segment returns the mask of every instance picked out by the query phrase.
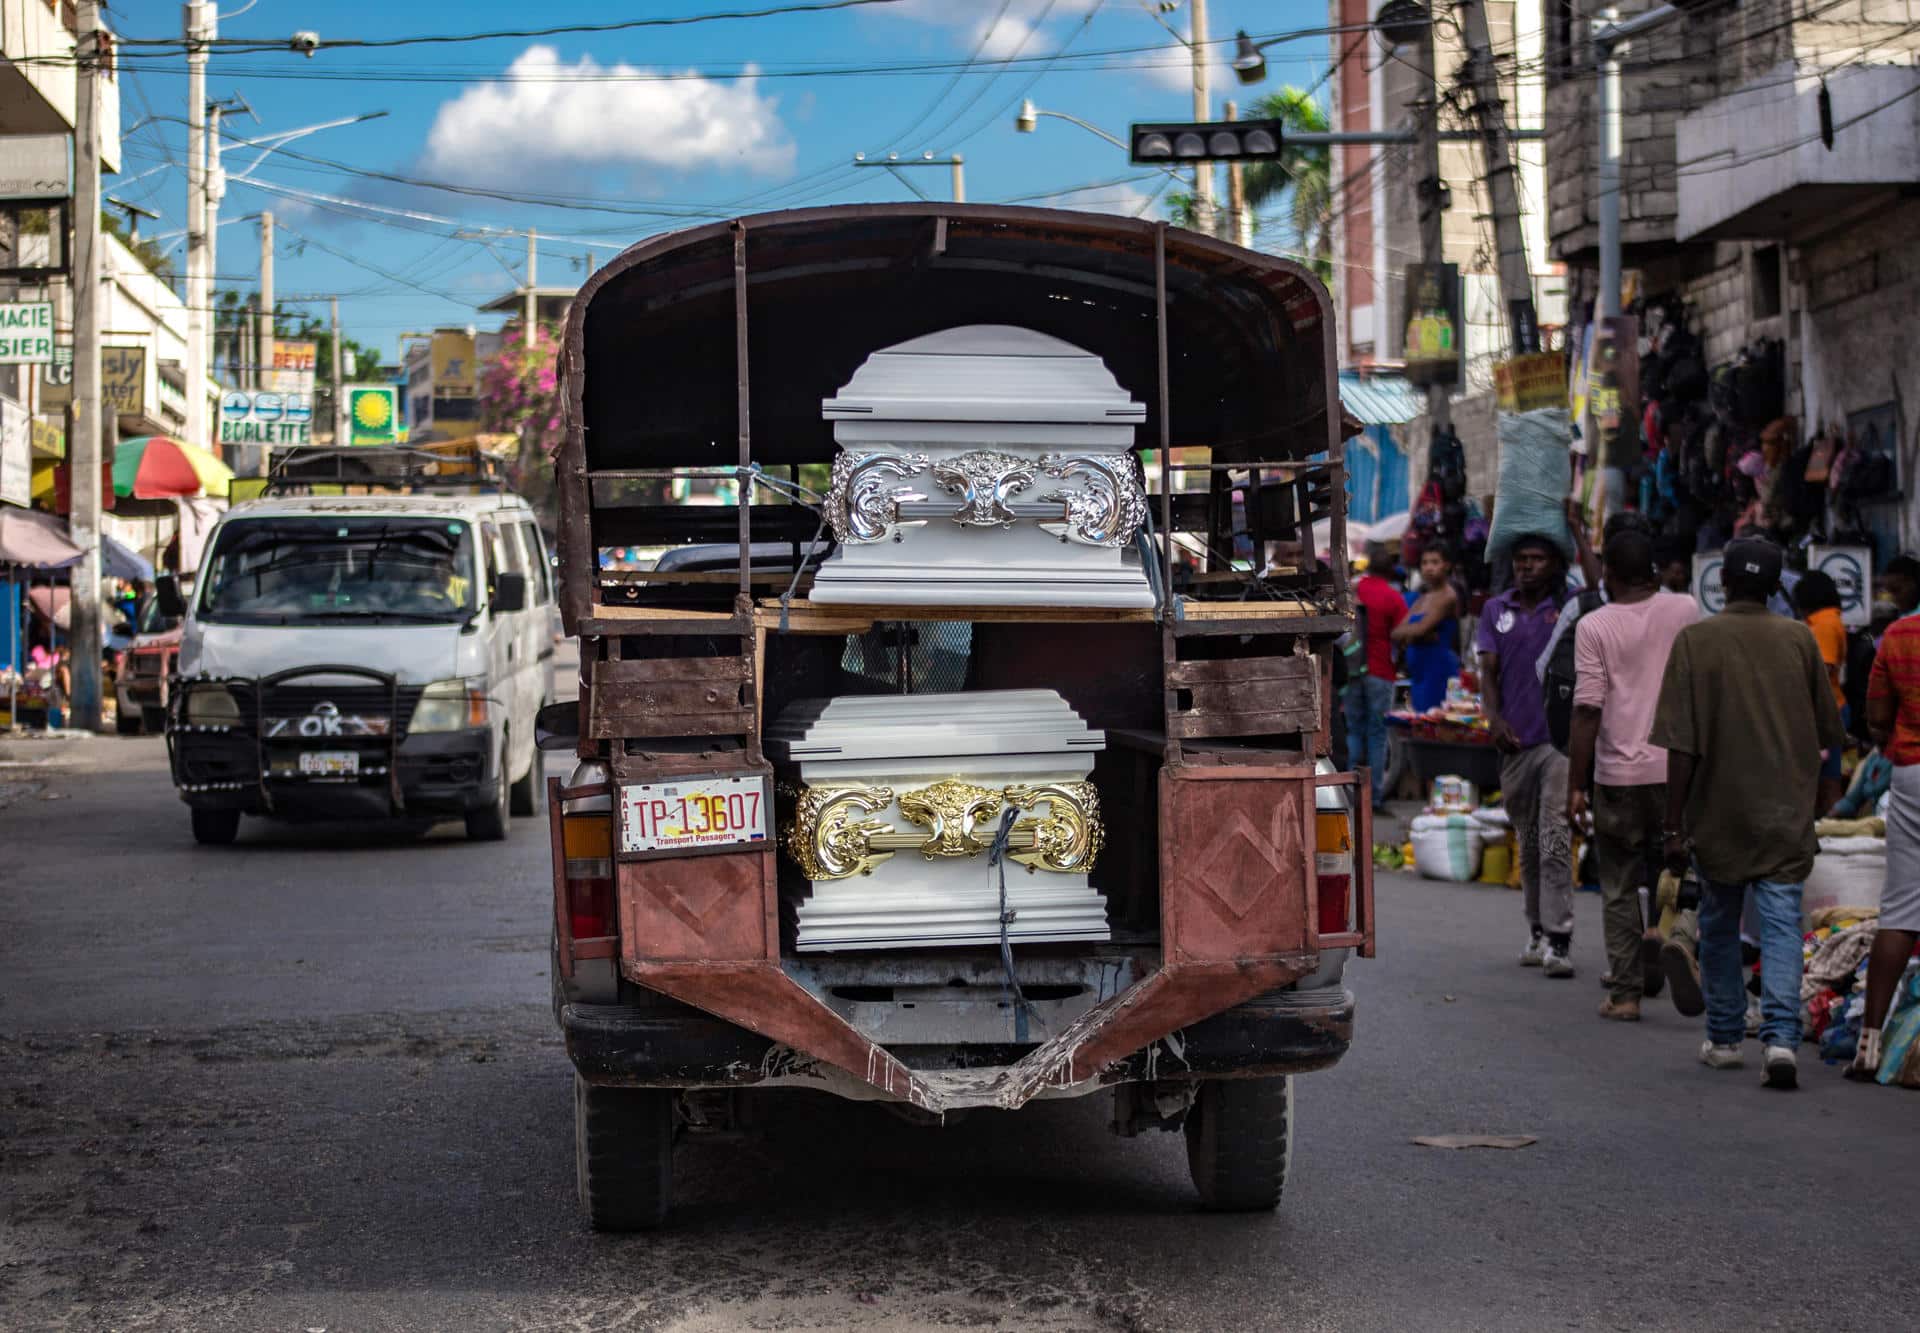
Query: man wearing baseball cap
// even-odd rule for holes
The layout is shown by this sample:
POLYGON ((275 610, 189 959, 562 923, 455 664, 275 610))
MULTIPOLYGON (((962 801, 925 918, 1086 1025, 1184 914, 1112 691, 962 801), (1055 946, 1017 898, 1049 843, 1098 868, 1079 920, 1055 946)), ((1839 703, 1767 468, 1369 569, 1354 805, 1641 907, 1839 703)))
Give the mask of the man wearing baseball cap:
POLYGON ((1726 545, 1721 578, 1726 600, 1724 611, 1681 630, 1671 649, 1650 740, 1668 751, 1665 850, 1670 869, 1696 865, 1702 882, 1698 949, 1709 1031, 1700 1058, 1712 1069, 1738 1068, 1743 1062, 1745 1007, 1739 932, 1744 901, 1752 895, 1759 920, 1765 1083, 1775 1089, 1796 1087, 1802 974, 1801 891, 1818 849, 1813 824, 1822 750, 1843 744, 1843 730, 1817 644, 1804 624, 1768 612, 1767 603, 1779 584, 1783 561, 1780 548, 1762 538, 1740 538, 1726 545))

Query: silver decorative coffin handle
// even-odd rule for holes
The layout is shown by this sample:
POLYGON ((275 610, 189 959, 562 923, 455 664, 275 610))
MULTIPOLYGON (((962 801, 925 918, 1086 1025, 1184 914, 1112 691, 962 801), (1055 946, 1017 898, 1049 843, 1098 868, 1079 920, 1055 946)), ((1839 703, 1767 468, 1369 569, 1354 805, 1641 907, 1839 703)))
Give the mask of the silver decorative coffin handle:
POLYGON ((1131 455, 1124 453, 1048 454, 1036 460, 998 451, 974 450, 933 464, 924 453, 842 452, 835 460, 825 514, 837 540, 844 544, 871 544, 900 539, 902 528, 919 525, 927 517, 945 517, 964 527, 1011 528, 1020 518, 1029 518, 1055 537, 1085 545, 1117 548, 1129 546, 1147 518, 1147 501, 1131 455), (961 502, 951 511, 910 487, 891 485, 891 479, 917 477, 931 467, 934 483, 961 502), (1036 501, 1019 499, 1042 475, 1076 484, 1051 491, 1036 501))
POLYGON ((1047 476, 1064 479, 1083 476, 1086 484, 1080 488, 1056 490, 1042 497, 1045 501, 1062 503, 1066 509, 1064 522, 1042 522, 1039 526, 1052 534, 1082 544, 1107 547, 1128 547, 1147 517, 1147 502, 1129 454, 1045 455, 1038 462, 1047 476))
POLYGON ((929 459, 923 454, 841 452, 834 461, 826 507, 827 520, 837 540, 844 544, 873 544, 897 538, 902 521, 900 511, 901 502, 924 501, 927 497, 909 487, 890 487, 887 479, 917 476, 927 468, 929 459))

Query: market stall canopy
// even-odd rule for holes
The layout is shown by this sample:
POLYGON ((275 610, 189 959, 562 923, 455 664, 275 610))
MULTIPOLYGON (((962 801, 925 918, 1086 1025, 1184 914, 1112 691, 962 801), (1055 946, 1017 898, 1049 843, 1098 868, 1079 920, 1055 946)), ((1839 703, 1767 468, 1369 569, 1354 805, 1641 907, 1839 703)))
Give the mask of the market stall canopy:
POLYGON ((70 631, 71 607, 70 591, 66 586, 32 586, 28 590, 29 602, 35 611, 60 631, 70 631))
POLYGON ((1356 539, 1368 542, 1397 542, 1403 537, 1411 521, 1411 512, 1404 511, 1387 515, 1368 525, 1353 525, 1356 539))
POLYGON ((115 495, 140 499, 157 499, 200 495, 225 496, 234 473, 211 452, 166 436, 149 436, 123 441, 116 446, 113 473, 115 495))
POLYGON ((0 505, 0 566, 37 570, 62 569, 78 561, 84 552, 69 539, 65 522, 51 516, 9 505, 0 505))
POLYGON ((152 581, 155 576, 154 566, 138 553, 109 535, 102 534, 101 548, 103 573, 105 577, 137 581, 152 581))

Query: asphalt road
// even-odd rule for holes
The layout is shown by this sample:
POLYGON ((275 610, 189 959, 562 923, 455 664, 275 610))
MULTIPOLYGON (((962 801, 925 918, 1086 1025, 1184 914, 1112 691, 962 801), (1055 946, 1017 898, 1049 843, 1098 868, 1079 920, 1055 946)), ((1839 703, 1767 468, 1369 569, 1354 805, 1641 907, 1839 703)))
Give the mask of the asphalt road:
POLYGON ((426 837, 247 825, 236 848, 196 848, 154 740, 95 739, 59 767, 0 768, 0 1329, 258 1330, 723 1329, 1719 1329, 1912 1327, 1920 1098, 1851 1084, 1804 1054, 1802 1092, 1763 1092, 1757 1070, 1713 1074, 1695 1063, 1699 1028, 1658 1004, 1638 1028, 1600 1023, 1598 902, 1582 896, 1573 983, 1513 965, 1521 934, 1515 894, 1382 877, 1380 958, 1348 971, 1361 1002, 1356 1045, 1344 1064, 1299 1081, 1295 1174, 1278 1215, 1220 1218, 1195 1212, 1178 1136, 1111 1137, 1105 1098, 976 1115, 941 1131, 807 1094, 769 1094, 766 1136, 690 1143, 679 1152, 675 1227, 653 1238, 599 1238, 583 1230, 573 1199, 570 1072, 547 1013, 547 847, 538 825, 520 820, 508 845, 467 845, 452 824, 426 837), (1458 1131, 1536 1134, 1522 1151, 1444 1151, 1411 1145, 1413 1135, 1458 1131))

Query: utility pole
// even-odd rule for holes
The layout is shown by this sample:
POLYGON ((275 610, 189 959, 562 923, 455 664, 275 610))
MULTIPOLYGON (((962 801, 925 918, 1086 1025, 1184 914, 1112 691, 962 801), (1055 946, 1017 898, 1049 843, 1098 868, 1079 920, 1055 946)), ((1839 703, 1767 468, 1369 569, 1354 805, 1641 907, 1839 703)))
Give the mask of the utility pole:
POLYGON ((964 159, 958 152, 946 158, 936 158, 930 151, 917 158, 902 159, 897 153, 892 153, 883 158, 870 158, 863 152, 854 154, 851 165, 860 168, 883 168, 892 173, 922 199, 930 198, 899 173, 901 167, 950 166, 953 203, 965 203, 964 159))
POLYGON ((102 704, 101 563, 101 477, 106 428, 102 397, 100 298, 102 270, 98 66, 100 43, 97 0, 79 0, 77 7, 77 99, 75 148, 74 363, 70 439, 70 532, 82 555, 70 578, 71 725, 84 730, 100 729, 102 704))
POLYGON ((530 349, 534 345, 537 314, 536 277, 537 265, 536 231, 530 227, 527 233, 526 286, 523 320, 523 344, 530 349))
POLYGON ((186 428, 189 443, 206 448, 211 436, 207 412, 207 386, 209 375, 211 297, 208 219, 206 215, 206 85, 207 43, 213 36, 209 15, 211 7, 202 0, 187 0, 184 11, 188 74, 188 98, 187 240, 185 298, 187 309, 187 342, 185 366, 186 428))
MULTIPOLYGON (((1202 123, 1211 119, 1209 76, 1207 57, 1207 0, 1189 0, 1191 28, 1189 42, 1193 74, 1193 117, 1202 123)), ((1204 161, 1195 163, 1194 195, 1196 228, 1206 235, 1219 235, 1219 229, 1214 193, 1213 162, 1204 161)))
MULTIPOLYGON (((1228 203, 1232 240, 1241 247, 1252 248, 1252 229, 1245 196, 1243 164, 1237 160, 1230 160, 1228 166, 1228 203)), ((1235 101, 1226 101, 1223 107, 1224 119, 1230 122, 1238 120, 1238 107, 1235 101)))
POLYGON ((335 448, 349 444, 346 423, 346 407, 342 373, 342 352, 338 296, 329 298, 332 352, 331 363, 333 442, 335 448))
POLYGON ((260 321, 255 359, 254 383, 256 388, 265 388, 266 374, 271 365, 275 333, 274 217, 271 211, 263 211, 259 216, 260 257, 259 262, 259 293, 260 321))
MULTIPOLYGON (((1441 173, 1438 122, 1439 105, 1435 80, 1436 57, 1433 26, 1429 23, 1415 44, 1417 78, 1416 99, 1412 105, 1418 139, 1416 171, 1420 172, 1416 182, 1422 263, 1429 266, 1444 263, 1443 231, 1444 183, 1441 173)), ((1429 424, 1435 431, 1451 427, 1450 387, 1442 384, 1431 384, 1427 387, 1429 424)))
POLYGON ((1622 133, 1622 98, 1619 47, 1631 37, 1671 20, 1682 11, 1665 3, 1622 22, 1617 21, 1617 10, 1609 6, 1592 24, 1592 39, 1598 64, 1598 238, 1600 281, 1596 314, 1601 319, 1621 314, 1622 246, 1620 220, 1622 133))
POLYGON ((1466 72, 1473 86, 1471 113, 1481 137, 1485 175, 1491 200, 1497 255, 1497 271, 1504 305, 1508 313, 1512 355, 1539 351, 1538 321, 1533 298, 1532 278, 1521 225, 1521 211, 1497 70, 1494 65, 1486 7, 1482 0, 1456 0, 1455 11, 1460 17, 1468 58, 1466 72))

